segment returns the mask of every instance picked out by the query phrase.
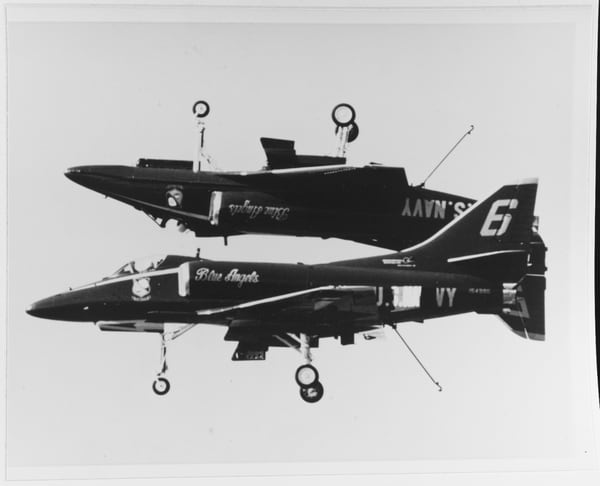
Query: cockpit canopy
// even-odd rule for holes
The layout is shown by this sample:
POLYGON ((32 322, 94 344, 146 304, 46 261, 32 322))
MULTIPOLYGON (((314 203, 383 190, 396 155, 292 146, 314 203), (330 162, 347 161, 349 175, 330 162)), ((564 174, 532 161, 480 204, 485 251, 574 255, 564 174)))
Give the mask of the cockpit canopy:
POLYGON ((144 257, 128 262, 122 266, 109 277, 111 278, 140 273, 157 269, 164 261, 167 256, 163 255, 156 256, 144 257))

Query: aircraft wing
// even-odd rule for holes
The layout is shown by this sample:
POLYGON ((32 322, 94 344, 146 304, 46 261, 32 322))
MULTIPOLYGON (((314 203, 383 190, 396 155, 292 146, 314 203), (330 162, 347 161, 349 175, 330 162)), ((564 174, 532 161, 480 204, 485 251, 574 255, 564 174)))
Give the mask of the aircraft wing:
POLYGON ((287 347, 300 349, 299 333, 309 335, 313 346, 318 346, 318 339, 344 335, 350 339, 346 344, 353 342, 355 333, 369 331, 381 327, 377 310, 375 293, 372 287, 322 287, 247 303, 218 310, 204 311, 198 314, 209 318, 218 315, 230 318, 225 340, 239 343, 232 356, 233 361, 252 360, 263 360, 269 347, 287 347))

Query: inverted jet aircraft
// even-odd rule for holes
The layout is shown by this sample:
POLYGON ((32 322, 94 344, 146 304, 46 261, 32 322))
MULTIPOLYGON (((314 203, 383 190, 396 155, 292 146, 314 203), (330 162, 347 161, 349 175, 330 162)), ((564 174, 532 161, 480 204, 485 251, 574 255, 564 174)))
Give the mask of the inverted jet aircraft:
POLYGON ((170 384, 165 375, 167 344, 199 324, 215 324, 227 327, 225 340, 238 342, 232 360, 264 360, 267 350, 274 346, 286 346, 300 351, 304 362, 294 375, 303 401, 314 402, 320 400, 324 392, 317 369, 312 365, 311 348, 317 347, 321 338, 337 337, 343 345, 352 344, 357 333, 371 338, 387 324, 395 329, 396 324, 470 312, 497 315, 520 337, 544 341, 545 333, 544 304, 546 247, 537 232, 537 220, 533 215, 537 185, 537 180, 526 180, 501 188, 490 197, 475 204, 458 218, 422 243, 388 255, 318 265, 232 262, 177 256, 127 263, 112 275, 95 283, 36 302, 26 311, 34 316, 65 321, 92 321, 103 331, 157 332, 161 337, 161 365, 152 388, 160 396, 170 391, 170 384))
POLYGON ((459 215, 473 203, 473 199, 410 185, 403 168, 385 166, 373 163, 360 167, 346 165, 346 146, 356 138, 358 133, 354 110, 349 104, 339 104, 332 112, 338 143, 336 156, 296 155, 293 141, 267 138, 260 139, 266 154, 267 164, 263 169, 251 172, 235 172, 200 170, 214 165, 204 151, 204 118, 210 111, 205 101, 194 104, 199 127, 199 147, 193 161, 140 159, 137 166, 95 165, 74 167, 67 170, 66 176, 77 183, 142 211, 163 228, 170 221, 175 221, 180 230, 190 230, 200 237, 246 234, 268 234, 340 238, 396 250, 412 245, 432 235, 459 215))

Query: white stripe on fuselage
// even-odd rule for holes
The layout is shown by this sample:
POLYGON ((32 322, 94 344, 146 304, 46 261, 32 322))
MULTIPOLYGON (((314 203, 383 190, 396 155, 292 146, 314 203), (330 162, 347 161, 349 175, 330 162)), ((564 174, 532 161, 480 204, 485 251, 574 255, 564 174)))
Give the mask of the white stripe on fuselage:
POLYGON ((348 171, 355 170, 363 167, 352 166, 340 164, 332 164, 330 165, 316 166, 292 168, 279 169, 255 171, 230 172, 229 174, 238 174, 242 176, 245 176, 257 174, 280 174, 303 173, 333 172, 348 171))
POLYGON ((448 263, 458 262, 466 260, 481 258, 494 255, 516 253, 522 253, 526 250, 518 249, 513 249, 511 250, 501 250, 482 253, 477 254, 473 254, 456 257, 452 257, 447 259, 448 263))
POLYGON ((203 316, 203 315, 207 316, 231 311, 260 305, 279 301, 313 293, 323 290, 332 290, 339 286, 330 285, 328 286, 323 286, 289 293, 252 301, 246 302, 232 306, 219 308, 196 311, 196 315, 203 316))
MULTIPOLYGON (((209 221, 209 216, 205 216, 197 213, 193 213, 176 209, 171 207, 158 205, 141 200, 125 196, 119 195, 118 198, 121 199, 126 199, 132 202, 134 202, 172 213, 205 221, 209 221)), ((112 197, 117 197, 116 195, 112 197)))

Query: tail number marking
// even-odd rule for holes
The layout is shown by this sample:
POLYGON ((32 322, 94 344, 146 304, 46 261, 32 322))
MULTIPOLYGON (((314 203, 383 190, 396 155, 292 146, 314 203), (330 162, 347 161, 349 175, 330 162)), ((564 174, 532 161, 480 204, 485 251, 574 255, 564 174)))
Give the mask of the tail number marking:
POLYGON ((518 199, 500 199, 495 201, 492 205, 480 231, 480 235, 484 237, 499 236, 503 235, 507 231, 512 218, 512 216, 508 211, 517 208, 518 204, 518 199), (492 226, 499 222, 500 224, 496 229, 492 226), (506 212, 499 212, 503 208, 507 208, 506 212))
POLYGON ((444 305, 444 295, 446 294, 448 298, 448 307, 453 307, 454 299, 456 292, 457 288, 436 288, 436 302, 439 308, 444 305))

